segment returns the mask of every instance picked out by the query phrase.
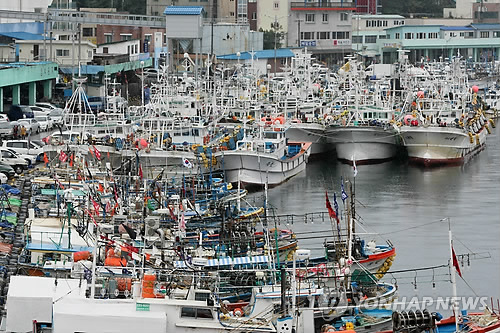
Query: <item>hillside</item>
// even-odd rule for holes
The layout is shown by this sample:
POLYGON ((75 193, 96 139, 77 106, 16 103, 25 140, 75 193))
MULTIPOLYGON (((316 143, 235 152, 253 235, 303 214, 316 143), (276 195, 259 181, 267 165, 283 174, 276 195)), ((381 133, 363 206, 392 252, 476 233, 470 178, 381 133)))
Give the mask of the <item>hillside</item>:
POLYGON ((140 14, 142 15, 146 13, 146 0, 76 0, 78 8, 84 7, 87 8, 116 8, 118 12, 128 12, 132 14, 140 14))
POLYGON ((406 1, 398 0, 382 0, 382 14, 398 14, 406 16, 413 14, 417 17, 427 16, 430 17, 442 17, 443 13, 443 8, 450 7, 455 7, 455 1, 451 0, 404 0, 406 1))

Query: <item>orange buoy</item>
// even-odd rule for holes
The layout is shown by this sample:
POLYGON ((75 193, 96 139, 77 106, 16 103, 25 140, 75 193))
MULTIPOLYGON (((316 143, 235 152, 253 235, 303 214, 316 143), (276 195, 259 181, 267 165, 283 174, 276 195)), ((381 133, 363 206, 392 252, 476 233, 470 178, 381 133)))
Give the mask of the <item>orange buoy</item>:
POLYGON ((73 261, 76 262, 83 260, 87 260, 90 258, 91 254, 89 251, 79 251, 74 253, 73 254, 73 261))
POLYGON ((124 291, 126 290, 131 291, 132 279, 130 278, 117 278, 117 287, 119 291, 124 291))
POLYGON ((145 274, 143 278, 142 287, 142 297, 145 298, 155 298, 154 287, 156 280, 156 275, 145 274))
POLYGON ((240 308, 236 308, 233 312, 235 316, 242 317, 244 313, 242 309, 240 308))

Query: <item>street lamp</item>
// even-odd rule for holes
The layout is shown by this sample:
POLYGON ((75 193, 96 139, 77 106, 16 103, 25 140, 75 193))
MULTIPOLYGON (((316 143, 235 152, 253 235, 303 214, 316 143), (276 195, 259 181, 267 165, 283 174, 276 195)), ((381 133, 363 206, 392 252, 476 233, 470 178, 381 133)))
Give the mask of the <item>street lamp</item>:
POLYGON ((144 61, 142 61, 140 62, 141 66, 141 97, 142 105, 144 108, 144 97, 145 99, 144 92, 144 61))

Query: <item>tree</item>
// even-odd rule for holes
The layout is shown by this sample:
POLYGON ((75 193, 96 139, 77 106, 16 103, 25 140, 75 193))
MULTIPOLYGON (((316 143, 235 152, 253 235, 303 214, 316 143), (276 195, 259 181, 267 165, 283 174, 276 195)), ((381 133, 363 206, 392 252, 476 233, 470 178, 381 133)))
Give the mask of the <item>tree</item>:
POLYGON ((128 12, 132 14, 137 14, 144 15, 146 12, 146 1, 128 0, 77 0, 76 2, 78 8, 116 8, 117 11, 122 12, 128 12))
MULTIPOLYGON (((264 33, 263 40, 263 49, 274 49, 275 45, 275 31, 273 30, 264 30, 260 27, 259 31, 264 33)), ((277 31, 276 34, 276 48, 278 49, 282 47, 282 38, 284 37, 284 33, 281 31, 277 31)))
POLYGON ((450 7, 454 7, 456 3, 452 0, 408 0, 404 1, 398 0, 382 0, 382 10, 383 14, 414 14, 417 16, 421 16, 442 17, 443 13, 443 8, 450 7))

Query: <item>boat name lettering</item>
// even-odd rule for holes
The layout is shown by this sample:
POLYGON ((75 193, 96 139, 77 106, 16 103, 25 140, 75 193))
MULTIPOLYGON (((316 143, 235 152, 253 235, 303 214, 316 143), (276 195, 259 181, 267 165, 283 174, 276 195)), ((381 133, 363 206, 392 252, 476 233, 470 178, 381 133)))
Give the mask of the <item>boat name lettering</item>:
POLYGON ((146 303, 136 303, 136 311, 150 311, 150 304, 146 303))

